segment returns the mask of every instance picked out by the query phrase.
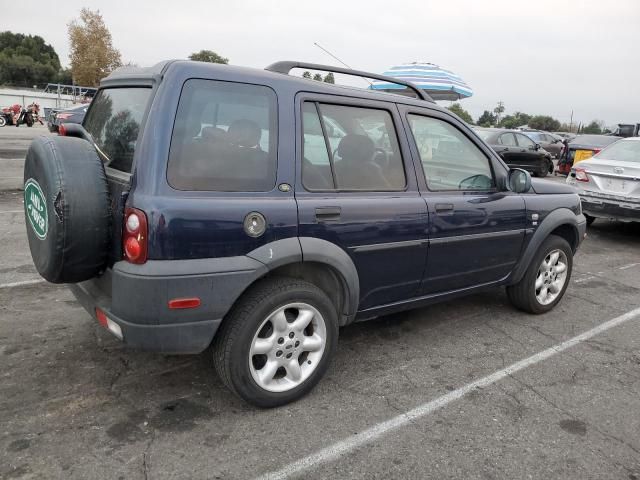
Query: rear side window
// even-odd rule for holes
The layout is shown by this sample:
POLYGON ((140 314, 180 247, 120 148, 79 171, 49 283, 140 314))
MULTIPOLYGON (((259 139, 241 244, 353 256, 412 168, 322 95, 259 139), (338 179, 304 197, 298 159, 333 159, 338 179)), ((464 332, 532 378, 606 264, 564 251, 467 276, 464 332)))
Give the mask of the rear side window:
POLYGON ((512 133, 504 133, 506 134, 502 134, 499 138, 499 143, 503 145, 510 146, 516 146, 516 142, 515 137, 512 133))
POLYGON ((305 102, 303 106, 303 145, 302 178, 305 188, 309 190, 373 191, 397 191, 404 190, 406 183, 405 175, 396 132, 391 115, 386 110, 305 102))
POLYGON ((93 101, 84 121, 83 126, 92 137, 108 167, 125 172, 130 173, 132 169, 133 158, 140 131, 140 126, 151 92, 150 88, 111 88, 99 90, 93 101))
POLYGON ((185 82, 180 99, 172 136, 167 176, 169 184, 179 190, 248 192, 269 191, 274 188, 276 179, 276 145, 277 131, 276 96, 271 89, 263 86, 198 79, 193 79, 185 82))

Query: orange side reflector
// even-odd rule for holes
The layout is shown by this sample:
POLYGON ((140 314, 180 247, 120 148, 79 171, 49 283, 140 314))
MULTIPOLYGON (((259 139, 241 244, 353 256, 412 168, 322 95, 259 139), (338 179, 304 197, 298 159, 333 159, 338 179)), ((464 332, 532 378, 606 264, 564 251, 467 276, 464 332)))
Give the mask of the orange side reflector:
POLYGON ((183 298, 173 299, 168 302, 169 309, 179 309, 196 308, 201 305, 201 300, 196 297, 191 298, 183 298))
POLYGON ((98 322, 103 326, 103 327, 108 328, 108 322, 106 314, 101 310, 98 308, 95 309, 98 322))

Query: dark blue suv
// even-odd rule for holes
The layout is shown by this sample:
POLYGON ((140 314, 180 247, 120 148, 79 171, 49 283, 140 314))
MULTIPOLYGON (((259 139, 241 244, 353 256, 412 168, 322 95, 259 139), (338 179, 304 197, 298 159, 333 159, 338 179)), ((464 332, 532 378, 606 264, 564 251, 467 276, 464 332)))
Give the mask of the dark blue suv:
POLYGON ((247 401, 259 406, 276 406, 298 398, 310 390, 324 374, 337 347, 339 326, 457 297, 493 287, 506 286, 510 300, 518 308, 533 313, 546 313, 560 301, 569 283, 573 255, 584 237, 586 224, 576 192, 569 186, 531 179, 525 170, 511 170, 459 117, 436 105, 414 85, 395 79, 404 95, 337 86, 288 75, 296 67, 383 78, 373 74, 298 62, 280 62, 264 70, 172 60, 148 69, 120 69, 103 81, 82 125, 69 124, 64 137, 40 137, 31 144, 25 166, 25 204, 30 248, 37 270, 50 282, 66 283, 89 313, 128 346, 168 353, 199 353, 211 346, 216 369, 227 386, 247 401))

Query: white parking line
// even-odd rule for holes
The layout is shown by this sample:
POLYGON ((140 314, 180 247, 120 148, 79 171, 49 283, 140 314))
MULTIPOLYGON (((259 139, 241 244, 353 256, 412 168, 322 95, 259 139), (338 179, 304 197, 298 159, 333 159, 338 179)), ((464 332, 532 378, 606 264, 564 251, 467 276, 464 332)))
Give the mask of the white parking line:
POLYGON ((597 277, 593 276, 588 276, 586 277, 585 277, 577 279, 574 280, 574 283, 582 283, 595 278, 597 277))
POLYGON ((618 268, 620 269, 618 270, 624 270, 640 265, 640 263, 633 263, 631 264, 626 265, 618 268))
POLYGON ((0 284, 0 289, 4 289, 18 287, 43 283, 46 281, 43 279, 32 279, 34 280, 29 280, 0 284))
POLYGON ((11 214, 24 213, 24 210, 15 210, 11 211, 0 211, 0 214, 11 214))
POLYGON ((256 480, 274 480, 285 479, 291 476, 311 469, 320 464, 336 460, 343 455, 367 444, 392 431, 408 425, 412 422, 428 415, 452 402, 461 398, 473 390, 491 385, 517 372, 547 359, 595 336, 603 332, 635 318, 640 315, 640 308, 636 308, 620 316, 605 322, 581 334, 533 355, 496 372, 466 385, 449 393, 376 425, 362 432, 348 437, 315 453, 287 465, 279 470, 265 474, 256 480))

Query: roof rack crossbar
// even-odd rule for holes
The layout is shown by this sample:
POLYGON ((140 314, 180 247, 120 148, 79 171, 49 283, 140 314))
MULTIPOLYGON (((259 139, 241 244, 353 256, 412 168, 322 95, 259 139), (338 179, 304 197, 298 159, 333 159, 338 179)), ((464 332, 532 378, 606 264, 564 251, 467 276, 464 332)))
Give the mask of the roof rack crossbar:
POLYGON ((392 77, 377 74, 369 72, 327 65, 295 61, 279 61, 267 66, 265 70, 278 73, 287 74, 294 68, 302 68, 312 70, 317 70, 343 74, 377 80, 404 86, 414 91, 418 98, 433 103, 435 103, 431 96, 422 90, 413 83, 392 77))

